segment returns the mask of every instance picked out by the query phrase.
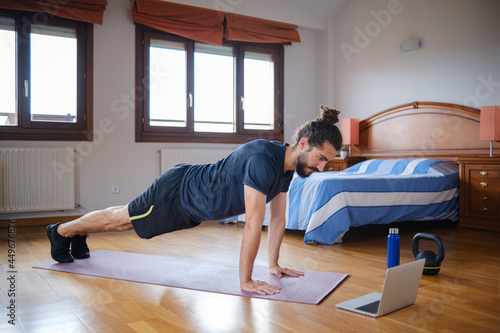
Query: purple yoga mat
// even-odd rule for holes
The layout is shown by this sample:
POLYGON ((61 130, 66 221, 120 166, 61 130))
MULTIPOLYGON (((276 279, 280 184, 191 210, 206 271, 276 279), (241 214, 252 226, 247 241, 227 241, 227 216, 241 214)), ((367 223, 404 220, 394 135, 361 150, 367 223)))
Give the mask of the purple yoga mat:
POLYGON ((281 287, 281 293, 273 295, 262 295, 241 291, 239 285, 239 271, 238 264, 232 264, 216 262, 123 252, 102 250, 91 253, 90 259, 76 260, 72 263, 62 263, 52 262, 36 266, 34 268, 117 279, 204 291, 243 296, 310 304, 317 304, 344 280, 349 274, 309 271, 304 271, 305 275, 297 278, 289 277, 279 278, 269 273, 267 267, 255 266, 253 272, 253 278, 281 287))

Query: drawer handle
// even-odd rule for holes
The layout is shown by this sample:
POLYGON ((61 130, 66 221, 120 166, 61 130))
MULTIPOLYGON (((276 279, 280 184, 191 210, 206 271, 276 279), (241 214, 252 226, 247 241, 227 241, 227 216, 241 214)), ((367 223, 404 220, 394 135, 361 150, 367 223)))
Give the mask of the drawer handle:
POLYGON ((487 196, 480 196, 480 200, 484 200, 482 201, 487 200, 487 196))
POLYGON ((483 212, 486 212, 487 210, 487 208, 485 207, 483 207, 479 209, 483 212))
POLYGON ((480 182, 480 186, 485 187, 488 185, 486 182, 480 182))
POLYGON ((485 176, 488 175, 488 172, 484 171, 481 171, 480 174, 481 176, 485 176))

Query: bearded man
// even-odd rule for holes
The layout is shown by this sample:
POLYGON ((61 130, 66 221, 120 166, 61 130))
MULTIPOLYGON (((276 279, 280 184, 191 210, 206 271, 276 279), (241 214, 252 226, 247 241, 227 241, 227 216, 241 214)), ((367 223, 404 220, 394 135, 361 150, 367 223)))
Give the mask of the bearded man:
POLYGON ((280 248, 285 230, 286 193, 295 171, 301 177, 307 177, 314 172, 323 171, 327 163, 334 159, 342 144, 342 138, 339 130, 335 125, 339 120, 338 111, 322 106, 322 117, 304 124, 295 132, 293 145, 259 139, 245 144, 223 159, 213 164, 192 165, 184 164, 173 167, 157 178, 149 188, 126 205, 113 207, 89 213, 75 220, 65 223, 56 223, 47 227, 47 235, 51 243, 51 255, 57 262, 72 262, 74 258, 85 259, 91 255, 86 242, 87 235, 93 233, 134 229, 139 237, 148 239, 169 232, 195 227, 203 221, 222 219, 246 213, 246 219, 240 253, 239 274, 241 290, 263 294, 280 293, 280 288, 252 278, 253 265, 259 248, 266 207, 269 202, 268 253, 270 273, 280 277, 284 275, 296 277, 304 274, 300 271, 280 266, 278 262, 280 248))

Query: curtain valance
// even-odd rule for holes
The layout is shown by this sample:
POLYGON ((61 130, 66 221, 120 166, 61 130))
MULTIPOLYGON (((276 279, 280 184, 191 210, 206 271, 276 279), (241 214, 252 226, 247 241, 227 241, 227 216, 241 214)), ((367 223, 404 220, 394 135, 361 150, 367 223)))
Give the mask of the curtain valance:
POLYGON ((103 13, 106 8, 107 2, 106 0, 27 0, 2 0, 0 3, 0 8, 25 11, 45 13, 60 17, 83 22, 102 24, 103 22, 103 13))
POLYGON ((251 17, 234 14, 226 13, 226 26, 225 37, 227 40, 262 43, 281 43, 300 42, 300 37, 297 30, 298 26, 279 22, 266 20, 258 18, 251 17))
POLYGON ((197 7, 157 0, 137 0, 133 9, 134 22, 142 24, 163 31, 179 35, 194 40, 221 45, 224 39, 235 41, 266 43, 283 43, 300 42, 300 38, 295 25, 272 21, 197 7))
POLYGON ((218 11, 157 0, 137 0, 133 10, 134 21, 141 24, 163 31, 179 35, 191 39, 221 45, 223 38, 223 33, 224 13, 218 11))

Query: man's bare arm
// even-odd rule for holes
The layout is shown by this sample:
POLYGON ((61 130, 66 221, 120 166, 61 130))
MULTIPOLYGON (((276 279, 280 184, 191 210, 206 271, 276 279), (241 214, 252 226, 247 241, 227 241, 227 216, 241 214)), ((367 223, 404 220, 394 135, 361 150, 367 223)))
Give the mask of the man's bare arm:
POLYGON ((265 215, 266 195, 255 189, 245 185, 244 190, 245 206, 246 218, 240 255, 240 266, 239 270, 240 280, 240 286, 243 291, 256 292, 260 294, 272 294, 279 293, 280 288, 275 286, 270 285, 265 282, 252 280, 252 274, 254 262, 259 248, 262 231, 262 227, 265 215))
POLYGON ((285 230, 286 223, 285 219, 286 209, 286 193, 282 192, 270 202, 270 214, 268 232, 268 251, 269 267, 270 273, 280 277, 284 274, 289 276, 296 277, 304 275, 303 272, 293 269, 281 267, 278 262, 279 260, 279 253, 285 230))
POLYGON ((278 265, 279 255, 280 248, 282 241, 285 229, 285 220, 286 198, 286 193, 281 193, 273 199, 270 203, 269 207, 270 207, 269 221, 268 232, 268 250, 269 268, 278 265))

